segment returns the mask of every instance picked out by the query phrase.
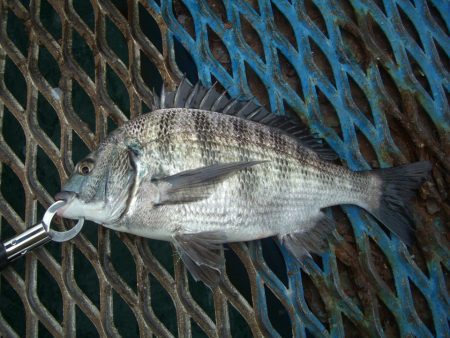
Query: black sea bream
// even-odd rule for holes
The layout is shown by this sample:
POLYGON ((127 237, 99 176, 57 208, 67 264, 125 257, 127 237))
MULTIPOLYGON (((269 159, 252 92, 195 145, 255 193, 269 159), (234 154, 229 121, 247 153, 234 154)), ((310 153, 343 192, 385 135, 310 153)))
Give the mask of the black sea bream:
POLYGON ((219 94, 212 88, 208 90, 198 85, 194 87, 184 79, 175 92, 162 93, 160 98, 155 97, 153 111, 128 122, 109 135, 97 149, 76 165, 75 171, 56 198, 68 201, 59 212, 62 217, 88 219, 112 229, 150 238, 173 242, 185 264, 196 280, 200 279, 213 288, 218 283, 224 267, 224 260, 220 250, 222 243, 253 240, 276 235, 298 260, 310 252, 320 252, 326 243, 326 237, 334 227, 334 223, 323 214, 323 208, 343 204, 351 204, 363 207, 407 243, 411 241, 411 229, 406 204, 432 167, 429 162, 419 162, 395 168, 361 172, 354 172, 344 167, 328 162, 334 156, 322 143, 298 124, 285 117, 274 116, 251 101, 243 102, 232 100, 225 93, 219 94))

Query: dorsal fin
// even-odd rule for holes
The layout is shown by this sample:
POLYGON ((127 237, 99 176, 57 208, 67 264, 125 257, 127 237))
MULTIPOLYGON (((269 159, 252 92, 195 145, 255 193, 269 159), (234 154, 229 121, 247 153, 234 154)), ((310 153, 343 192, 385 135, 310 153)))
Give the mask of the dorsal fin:
POLYGON ((337 156, 322 139, 311 133, 308 128, 292 118, 274 115, 263 107, 256 103, 254 99, 246 100, 240 100, 231 98, 226 92, 220 93, 215 90, 214 85, 209 89, 204 87, 198 83, 194 86, 184 77, 175 91, 169 92, 163 87, 160 98, 154 98, 153 110, 165 108, 187 108, 198 109, 217 112, 238 117, 262 124, 277 129, 295 139, 302 145, 316 152, 321 159, 328 160, 335 160, 337 156))

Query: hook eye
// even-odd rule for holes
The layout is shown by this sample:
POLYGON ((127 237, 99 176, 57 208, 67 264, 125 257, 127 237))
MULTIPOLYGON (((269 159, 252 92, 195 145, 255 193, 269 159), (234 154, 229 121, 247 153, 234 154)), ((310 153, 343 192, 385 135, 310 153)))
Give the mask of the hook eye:
POLYGON ((84 218, 79 219, 77 223, 74 227, 69 230, 61 232, 50 229, 50 225, 52 220, 58 209, 64 206, 66 202, 61 200, 55 202, 49 207, 44 215, 42 222, 45 229, 52 241, 57 242, 63 242, 68 241, 72 239, 79 234, 84 224, 84 218))

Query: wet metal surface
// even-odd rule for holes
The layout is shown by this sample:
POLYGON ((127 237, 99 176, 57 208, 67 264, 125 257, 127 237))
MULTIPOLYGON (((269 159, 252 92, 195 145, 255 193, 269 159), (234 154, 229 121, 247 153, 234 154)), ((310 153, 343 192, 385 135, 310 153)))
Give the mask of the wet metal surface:
POLYGON ((147 111, 155 89, 163 82, 174 88, 183 73, 208 85, 217 80, 234 95, 254 95, 277 114, 295 114, 326 139, 346 165, 357 170, 387 166, 427 159, 434 164, 432 179, 421 190, 413 204, 417 227, 417 242, 408 250, 397 238, 391 238, 378 223, 356 207, 333 208, 330 212, 338 221, 341 240, 321 256, 300 264, 272 240, 232 245, 226 253, 228 274, 222 287, 213 294, 200 283, 193 282, 168 244, 116 233, 87 222, 81 235, 69 243, 45 245, 0 274, 0 335, 5 337, 128 336, 188 337, 307 336, 449 336, 449 252, 448 248, 450 163, 450 72, 449 2, 396 0, 370 1, 233 1, 229 0, 175 1, 44 0, 30 1, 0 0, 0 236, 5 239, 35 224, 79 159, 95 146, 106 134, 128 119, 147 111))

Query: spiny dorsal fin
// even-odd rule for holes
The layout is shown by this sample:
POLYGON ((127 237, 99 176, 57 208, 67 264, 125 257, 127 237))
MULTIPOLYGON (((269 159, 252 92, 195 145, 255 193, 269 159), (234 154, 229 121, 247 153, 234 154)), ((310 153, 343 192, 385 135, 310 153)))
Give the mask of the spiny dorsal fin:
POLYGON ((164 87, 161 92, 161 97, 154 99, 154 105, 159 104, 155 109, 170 108, 187 108, 198 109, 217 112, 242 118, 268 126, 277 129, 294 138, 302 145, 316 152, 321 159, 328 160, 335 160, 338 156, 316 135, 311 133, 308 128, 297 121, 285 116, 277 116, 268 111, 263 107, 256 103, 254 99, 244 101, 236 99, 230 98, 226 91, 222 93, 217 92, 214 85, 209 89, 202 86, 198 83, 194 86, 184 77, 175 91, 171 92, 166 91, 164 87))

